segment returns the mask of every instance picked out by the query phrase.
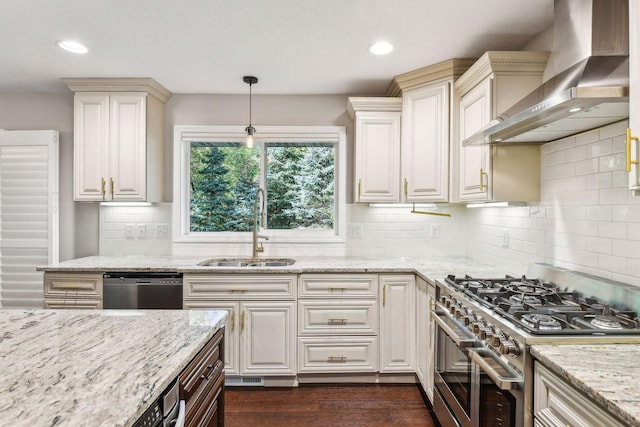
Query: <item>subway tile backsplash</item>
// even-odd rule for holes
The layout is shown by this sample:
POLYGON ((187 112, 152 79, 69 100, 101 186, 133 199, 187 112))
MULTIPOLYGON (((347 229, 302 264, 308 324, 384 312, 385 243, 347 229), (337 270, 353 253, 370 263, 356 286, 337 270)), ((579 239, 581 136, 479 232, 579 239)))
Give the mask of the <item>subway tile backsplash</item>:
MULTIPOLYGON (((440 212, 452 213, 451 218, 412 214, 409 208, 370 207, 363 204, 348 204, 347 242, 343 245, 331 246, 297 244, 272 246, 267 241, 265 256, 367 256, 414 257, 462 255, 502 267, 508 274, 524 275, 530 262, 544 262, 640 286, 640 197, 634 197, 627 188, 628 179, 624 169, 625 153, 624 134, 628 123, 624 121, 592 131, 543 145, 542 150, 541 202, 524 207, 467 209, 462 205, 439 205, 440 212)), ((248 255, 251 248, 245 244, 189 249, 172 244, 171 236, 171 203, 163 203, 148 207, 101 207, 100 222, 100 254, 105 255, 184 255, 205 253, 209 255, 248 255), (144 235, 138 233, 138 225, 143 225, 144 235)))

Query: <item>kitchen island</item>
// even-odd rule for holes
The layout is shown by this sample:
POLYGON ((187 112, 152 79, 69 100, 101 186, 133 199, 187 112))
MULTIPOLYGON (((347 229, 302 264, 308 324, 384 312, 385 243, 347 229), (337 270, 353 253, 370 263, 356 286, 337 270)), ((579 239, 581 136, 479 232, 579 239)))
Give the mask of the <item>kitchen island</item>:
POLYGON ((531 345, 531 354, 545 366, 592 400, 596 402, 608 412, 614 415, 626 425, 640 427, 640 386, 638 382, 640 375, 640 367, 638 363, 638 356, 640 352, 640 344, 578 344, 574 345, 531 345))
POLYGON ((129 426, 151 405, 223 325, 226 319, 226 312, 209 310, 198 311, 166 310, 0 310, 0 425, 23 426, 129 426))

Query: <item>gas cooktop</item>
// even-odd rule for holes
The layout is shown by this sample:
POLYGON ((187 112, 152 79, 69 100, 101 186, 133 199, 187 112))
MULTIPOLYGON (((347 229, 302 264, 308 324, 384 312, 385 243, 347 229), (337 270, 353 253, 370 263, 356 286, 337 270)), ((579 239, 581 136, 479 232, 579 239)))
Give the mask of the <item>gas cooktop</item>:
POLYGON ((636 312, 626 307, 610 305, 596 298, 583 296, 579 291, 563 289, 551 282, 546 282, 524 276, 519 278, 508 276, 495 279, 480 279, 467 276, 461 278, 450 275, 446 280, 447 284, 475 301, 492 310, 497 316, 505 318, 530 333, 536 335, 623 335, 640 334, 640 320, 636 312))

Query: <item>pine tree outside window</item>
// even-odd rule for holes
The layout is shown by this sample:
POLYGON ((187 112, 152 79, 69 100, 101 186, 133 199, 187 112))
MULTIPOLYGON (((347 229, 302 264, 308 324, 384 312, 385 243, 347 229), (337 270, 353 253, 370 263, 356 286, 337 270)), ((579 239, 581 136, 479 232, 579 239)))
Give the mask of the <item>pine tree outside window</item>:
POLYGON ((323 240, 335 242, 344 240, 344 220, 346 205, 344 194, 344 172, 345 140, 344 127, 261 127, 260 133, 256 135, 256 146, 250 150, 243 145, 243 132, 230 127, 208 126, 175 126, 176 146, 174 158, 179 175, 176 180, 180 212, 173 218, 179 218, 177 241, 246 241, 253 227, 253 209, 256 190, 262 187, 266 196, 266 222, 260 227, 276 242, 314 241, 323 240))

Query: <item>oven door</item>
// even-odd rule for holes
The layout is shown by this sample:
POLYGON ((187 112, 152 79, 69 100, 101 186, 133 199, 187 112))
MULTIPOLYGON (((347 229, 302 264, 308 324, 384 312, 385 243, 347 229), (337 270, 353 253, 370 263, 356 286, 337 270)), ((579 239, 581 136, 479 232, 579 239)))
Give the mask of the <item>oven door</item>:
POLYGON ((478 344, 471 332, 462 327, 446 310, 443 306, 437 303, 436 308, 431 314, 436 326, 436 354, 434 379, 435 383, 434 402, 433 406, 435 414, 442 427, 472 427, 472 393, 473 379, 472 360, 468 349, 478 344))
POLYGON ((522 427, 524 422, 523 376, 504 362, 498 355, 486 348, 475 348, 467 350, 472 362, 472 406, 471 418, 475 427, 522 427))

